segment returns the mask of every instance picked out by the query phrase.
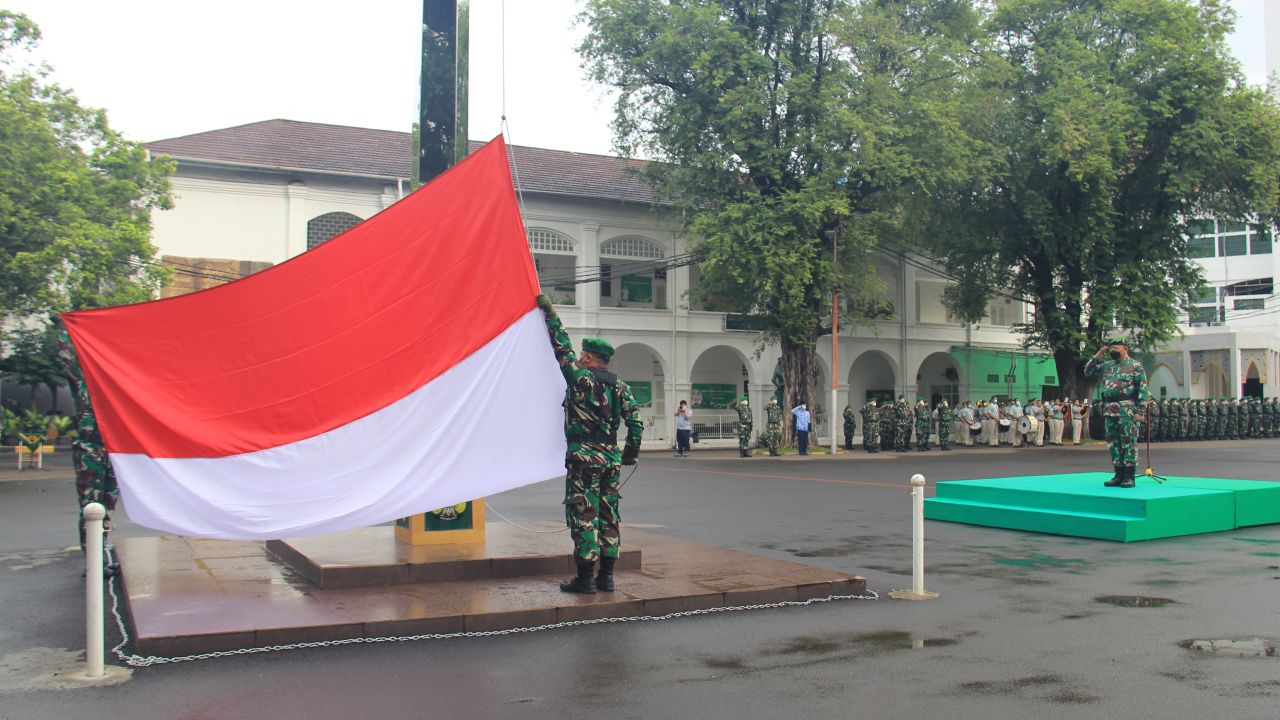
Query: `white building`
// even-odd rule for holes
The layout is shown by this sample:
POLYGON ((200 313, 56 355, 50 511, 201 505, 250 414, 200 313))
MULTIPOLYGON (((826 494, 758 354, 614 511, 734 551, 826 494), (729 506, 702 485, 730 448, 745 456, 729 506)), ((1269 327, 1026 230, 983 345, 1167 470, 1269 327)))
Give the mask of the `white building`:
MULTIPOLYGON (((511 154, 530 244, 544 290, 553 296, 575 342, 586 336, 602 336, 618 348, 612 368, 637 391, 648 425, 646 445, 671 443, 676 400, 691 399, 702 440, 728 439, 737 416, 721 407, 739 394, 751 397, 757 431, 763 428, 765 404, 774 391, 779 348, 758 346, 759 333, 744 328, 744 319, 689 301, 688 290, 699 282, 696 265, 636 273, 635 268, 688 253, 691 243, 634 171, 638 166, 613 157, 516 147, 511 154), (600 280, 575 284, 575 277, 589 276, 600 280)), ((161 255, 176 271, 166 295, 221 283, 294 257, 394 203, 410 190, 411 137, 403 133, 279 120, 273 120, 150 143, 151 153, 176 157, 179 166, 172 180, 176 207, 155 214, 153 239, 161 255)), ((969 327, 952 320, 940 301, 947 279, 890 254, 873 258, 893 307, 893 315, 866 327, 841 324, 837 368, 838 414, 846 402, 859 406, 870 396, 977 398, 1011 394, 1023 398, 1055 393, 1057 382, 1051 358, 1023 352, 1009 327, 1025 315, 1023 304, 996 298, 984 323, 969 327)), ((816 406, 829 415, 832 346, 829 337, 818 342, 822 368, 816 406)))

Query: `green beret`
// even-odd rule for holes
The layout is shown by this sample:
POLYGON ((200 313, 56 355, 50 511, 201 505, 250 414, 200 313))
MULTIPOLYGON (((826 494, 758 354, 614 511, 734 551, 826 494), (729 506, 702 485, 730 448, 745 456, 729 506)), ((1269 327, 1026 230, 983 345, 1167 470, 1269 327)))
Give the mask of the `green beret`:
POLYGON ((582 350, 599 356, 608 361, 615 352, 613 346, 608 342, 602 339, 596 338, 585 338, 582 342, 582 350))
POLYGON ((1107 346, 1116 345, 1122 345, 1127 348, 1129 345, 1129 341, 1126 337, 1116 336, 1112 338, 1107 342, 1107 346))

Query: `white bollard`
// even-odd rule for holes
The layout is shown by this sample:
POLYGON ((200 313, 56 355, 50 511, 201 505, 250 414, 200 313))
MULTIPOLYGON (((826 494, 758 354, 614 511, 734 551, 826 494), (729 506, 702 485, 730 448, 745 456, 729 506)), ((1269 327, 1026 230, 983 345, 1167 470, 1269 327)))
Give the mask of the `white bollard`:
POLYGON ((104 675, 105 656, 103 590, 103 521, 106 515, 106 508, 98 503, 91 503, 82 508, 86 526, 86 677, 99 678, 104 675))
POLYGON ((939 593, 927 592, 924 588, 924 522, 923 513, 924 487, 926 480, 922 474, 914 474, 910 480, 911 486, 909 493, 912 497, 913 531, 913 582, 911 591, 893 591, 888 594, 896 599, 920 600, 935 599, 939 597, 939 593))

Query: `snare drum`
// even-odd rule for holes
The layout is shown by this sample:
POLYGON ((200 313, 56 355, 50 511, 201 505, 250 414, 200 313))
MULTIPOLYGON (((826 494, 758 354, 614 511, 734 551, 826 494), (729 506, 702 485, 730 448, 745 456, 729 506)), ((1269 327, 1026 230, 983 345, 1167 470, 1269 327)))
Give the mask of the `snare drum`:
POLYGON ((981 434, 982 430, 980 422, 975 421, 969 425, 969 429, 972 435, 977 435, 981 434))
POLYGON ((1009 418, 1000 418, 998 422, 1001 431, 1007 431, 1011 427, 1012 423, 1009 418))

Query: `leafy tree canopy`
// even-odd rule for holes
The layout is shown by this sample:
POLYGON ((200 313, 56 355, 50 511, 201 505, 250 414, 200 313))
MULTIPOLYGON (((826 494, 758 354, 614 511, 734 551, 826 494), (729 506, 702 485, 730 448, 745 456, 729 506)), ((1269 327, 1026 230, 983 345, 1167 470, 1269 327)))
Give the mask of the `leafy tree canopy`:
POLYGON ((117 304, 152 299, 163 281, 165 272, 154 261, 155 248, 150 243, 150 211, 171 206, 167 178, 172 172, 171 160, 149 158, 142 144, 128 141, 109 127, 104 110, 82 107, 73 93, 48 80, 48 68, 24 62, 24 54, 40 40, 39 28, 23 15, 0 10, 0 319, 46 315, 66 310, 117 304))
POLYGON ((766 322, 766 338, 780 341, 788 402, 807 398, 815 376, 814 342, 827 328, 832 289, 863 308, 882 291, 866 259, 878 236, 895 231, 901 217, 894 193, 905 186, 932 193, 962 166, 983 164, 956 119, 963 97, 953 91, 964 67, 972 61, 977 18, 967 2, 944 0, 589 0, 581 17, 589 31, 580 49, 590 77, 617 90, 614 125, 617 148, 625 154, 649 156, 649 172, 666 198, 684 209, 703 250, 700 293, 730 310, 756 314, 766 322), (837 227, 840 247, 838 267, 832 256, 837 227))
POLYGON ((988 146, 995 163, 940 194, 914 196, 908 204, 917 243, 934 251, 962 281, 947 291, 953 312, 978 322, 995 287, 1034 301, 1037 315, 1024 328, 1029 342, 1053 349, 1064 389, 1074 397, 1085 358, 1116 328, 1131 333, 1137 347, 1151 349, 1173 338, 1186 297, 1203 283, 1202 273, 1188 254, 1187 231, 1196 218, 1215 217, 1269 224, 1275 221, 1280 189, 1280 110, 1262 89, 1248 86, 1224 42, 1234 15, 1218 0, 1007 0, 997 3, 985 20, 987 51, 968 88, 983 111, 965 117, 965 132, 988 146))

